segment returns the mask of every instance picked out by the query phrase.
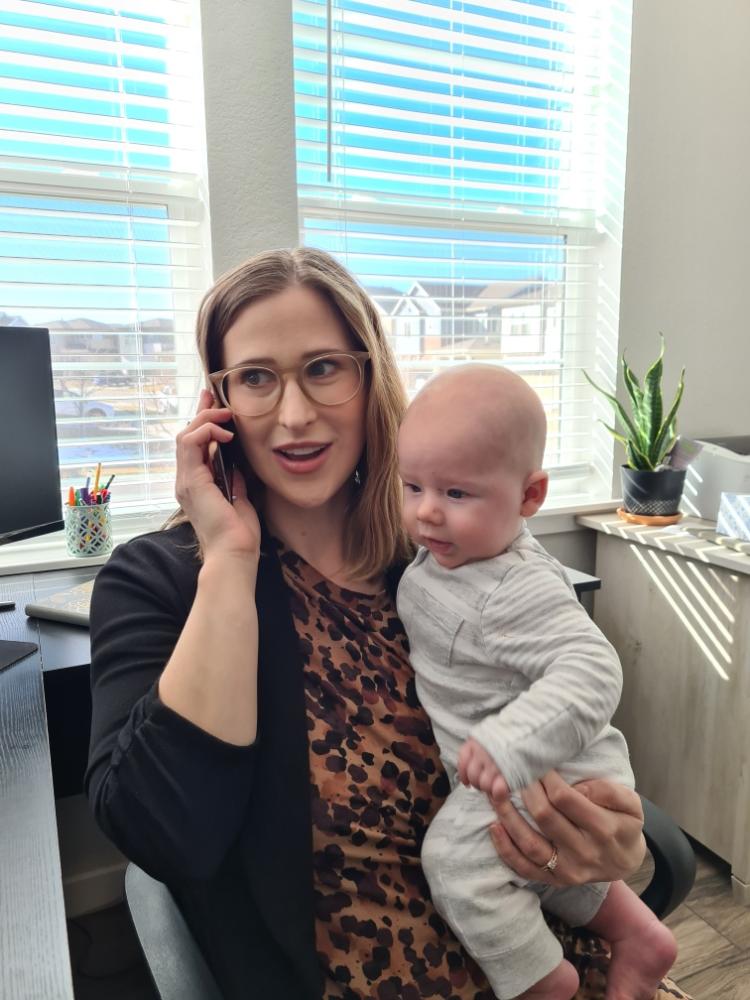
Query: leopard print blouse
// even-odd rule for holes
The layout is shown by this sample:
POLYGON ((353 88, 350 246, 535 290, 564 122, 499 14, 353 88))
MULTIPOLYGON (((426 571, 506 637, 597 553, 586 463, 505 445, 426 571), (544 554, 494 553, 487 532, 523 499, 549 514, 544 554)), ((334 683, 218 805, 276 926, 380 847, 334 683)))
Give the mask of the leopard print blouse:
MULTIPOLYGON (((452 1000, 495 1000, 478 965, 467 955, 433 907, 419 860, 425 829, 450 790, 427 717, 417 700, 405 633, 389 594, 366 595, 336 587, 294 553, 278 546, 303 659, 310 755, 317 949, 325 980, 324 1000, 419 1000, 430 997, 452 1000)), ((578 1000, 603 999, 608 954, 596 937, 552 925, 583 978, 578 1000)), ((668 982, 655 1000, 689 997, 668 982)))

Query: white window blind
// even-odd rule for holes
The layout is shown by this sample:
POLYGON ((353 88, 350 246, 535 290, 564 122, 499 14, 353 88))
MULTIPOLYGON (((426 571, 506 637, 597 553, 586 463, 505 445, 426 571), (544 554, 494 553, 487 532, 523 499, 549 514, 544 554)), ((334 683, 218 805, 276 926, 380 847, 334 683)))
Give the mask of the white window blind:
POLYGON ((615 365, 631 11, 629 0, 479 0, 401 0, 398 4, 349 0, 293 0, 298 183, 303 241, 332 252, 360 278, 381 311, 411 394, 441 367, 471 359, 502 363, 521 373, 542 395, 550 422, 546 466, 552 472, 553 496, 559 505, 610 495, 612 443, 595 423, 592 390, 580 373, 583 367, 611 381, 615 365))
POLYGON ((5 0, 0 9, 0 325, 41 326, 50 328, 62 483, 82 486, 92 466, 101 460, 104 476, 117 475, 112 489, 119 510, 155 507, 174 498, 174 430, 194 402, 198 377, 193 345, 194 311, 210 279, 210 254, 203 189, 205 156, 198 1, 194 0, 130 0, 125 8, 60 0, 5 0))

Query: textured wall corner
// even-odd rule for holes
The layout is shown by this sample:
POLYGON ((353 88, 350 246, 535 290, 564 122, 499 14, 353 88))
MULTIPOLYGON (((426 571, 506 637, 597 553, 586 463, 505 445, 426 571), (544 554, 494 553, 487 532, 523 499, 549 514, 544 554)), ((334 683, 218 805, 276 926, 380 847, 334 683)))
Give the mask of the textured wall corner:
POLYGON ((298 245, 299 239, 296 185, 292 21, 291 0, 201 0, 208 173, 214 277, 261 250, 298 245))

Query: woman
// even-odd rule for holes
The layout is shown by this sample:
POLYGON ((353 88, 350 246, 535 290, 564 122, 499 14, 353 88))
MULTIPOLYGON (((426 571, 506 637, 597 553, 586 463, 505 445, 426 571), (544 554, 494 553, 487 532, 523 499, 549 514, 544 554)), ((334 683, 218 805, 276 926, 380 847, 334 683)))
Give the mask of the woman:
MULTIPOLYGON (((198 349, 215 396, 203 390, 196 417, 177 437, 177 497, 182 511, 169 528, 120 546, 97 577, 91 612, 93 720, 87 790, 100 825, 127 856, 170 886, 227 998, 450 998, 490 1000, 483 977, 433 910, 418 860, 423 832, 448 790, 427 719, 416 699, 403 630, 394 611, 394 588, 409 551, 400 523, 400 488, 395 469, 396 429, 405 405, 400 380, 372 303, 347 272, 321 250, 262 253, 220 279, 201 304, 197 327, 198 349), (213 482, 210 451, 230 441, 236 463, 230 504, 213 482)), ((535 832, 508 806, 494 835, 499 854, 522 875, 564 884, 621 877, 637 866, 643 854, 638 797, 606 782, 591 782, 585 795, 551 775, 525 796, 543 833, 535 832), (560 861, 554 873, 541 872, 556 846, 560 861)), ((596 979, 591 941, 585 963, 596 979)))

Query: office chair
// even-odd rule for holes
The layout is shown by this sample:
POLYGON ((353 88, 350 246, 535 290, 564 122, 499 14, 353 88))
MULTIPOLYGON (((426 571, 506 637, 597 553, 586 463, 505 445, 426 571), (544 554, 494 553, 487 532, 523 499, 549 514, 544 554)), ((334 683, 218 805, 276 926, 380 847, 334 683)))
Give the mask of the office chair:
MULTIPOLYGON (((136 932, 160 1000, 223 1000, 220 991, 168 888, 131 862, 127 869, 125 879, 126 900, 136 932)), ((646 905, 662 920, 687 897, 695 878, 695 856, 687 838, 669 816, 645 798, 641 797, 645 817, 644 834, 655 864, 653 877, 641 896, 646 905)))

